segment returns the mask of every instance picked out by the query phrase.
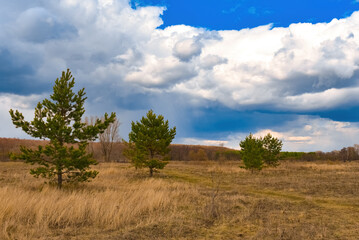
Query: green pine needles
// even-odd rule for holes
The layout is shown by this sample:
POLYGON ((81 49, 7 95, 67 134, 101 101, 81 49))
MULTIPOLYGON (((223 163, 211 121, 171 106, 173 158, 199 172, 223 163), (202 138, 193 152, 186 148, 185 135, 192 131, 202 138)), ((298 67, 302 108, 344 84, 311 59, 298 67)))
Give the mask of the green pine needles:
POLYGON ((279 165, 279 161, 280 155, 282 148, 283 144, 282 141, 277 138, 274 137, 269 133, 261 139, 263 144, 264 151, 263 154, 263 158, 266 165, 269 166, 275 167, 279 165))
POLYGON ((164 168, 168 162, 169 146, 176 134, 176 126, 170 130, 168 120, 164 121, 164 117, 161 115, 156 116, 151 109, 144 118, 143 116, 140 122, 132 122, 132 130, 129 134, 129 140, 128 147, 126 154, 131 160, 133 165, 137 168, 149 167, 150 175, 151 177, 154 171, 164 168))
POLYGON ((244 168, 253 172, 256 170, 260 171, 264 166, 270 166, 275 167, 279 165, 279 158, 282 147, 282 141, 274 137, 268 133, 265 137, 261 138, 256 138, 251 134, 245 138, 246 139, 240 142, 241 152, 241 157, 244 164, 244 168))
POLYGON ((94 141, 98 136, 98 134, 103 132, 115 119, 115 113, 105 114, 102 120, 98 119, 93 125, 87 125, 82 121, 82 117, 85 112, 84 103, 86 99, 84 89, 79 90, 76 94, 72 91, 75 81, 69 69, 62 73, 61 79, 56 79, 52 94, 49 99, 45 99, 36 106, 34 119, 30 122, 24 120, 23 114, 17 111, 10 110, 10 114, 14 125, 18 128, 20 128, 29 135, 35 138, 46 139, 50 140, 46 146, 40 146, 35 150, 24 147, 21 147, 21 154, 11 154, 12 159, 19 159, 36 166, 36 169, 31 169, 30 173, 36 177, 42 177, 50 179, 52 182, 56 182, 59 189, 62 187, 63 182, 84 182, 96 177, 99 172, 90 170, 90 165, 97 164, 96 160, 91 157, 93 156, 85 151, 89 141, 94 141))
POLYGON ((245 138, 245 140, 240 142, 241 152, 241 157, 243 161, 244 165, 244 168, 252 171, 257 170, 261 170, 263 167, 263 151, 264 153, 263 145, 262 141, 259 139, 257 139, 251 134, 245 138))

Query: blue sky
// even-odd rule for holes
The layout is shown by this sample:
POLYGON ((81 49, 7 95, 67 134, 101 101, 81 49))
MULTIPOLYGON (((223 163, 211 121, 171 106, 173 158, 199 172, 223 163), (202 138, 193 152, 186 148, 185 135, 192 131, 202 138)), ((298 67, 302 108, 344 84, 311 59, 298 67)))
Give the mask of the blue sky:
POLYGON ((0 137, 28 137, 12 126, 8 112, 10 108, 18 109, 23 112, 28 120, 32 120, 35 104, 51 94, 53 82, 66 68, 70 68, 76 79, 76 87, 85 87, 88 98, 86 105, 86 116, 99 116, 106 112, 116 112, 122 123, 120 131, 121 136, 126 139, 130 130, 130 123, 139 119, 150 109, 165 116, 172 126, 177 126, 176 143, 215 145, 223 144, 237 149, 240 141, 251 132, 260 137, 269 132, 284 141, 284 151, 329 151, 359 143, 359 2, 351 0, 302 1, 214 0, 181 1, 169 0, 94 0, 32 1, 20 0, 10 1, 0 0, 0 137))
POLYGON ((174 0, 132 0, 130 5, 134 8, 141 6, 163 6, 167 9, 164 13, 162 18, 164 22, 161 28, 173 25, 184 24, 192 26, 207 28, 213 30, 239 30, 243 28, 251 28, 272 23, 274 27, 288 27, 291 23, 306 22, 316 23, 321 22, 328 22, 335 18, 341 18, 349 16, 354 11, 358 10, 358 3, 354 0, 296 0, 290 1, 274 0, 270 1, 260 0, 209 0, 205 1, 199 0, 184 0, 180 1, 174 0))

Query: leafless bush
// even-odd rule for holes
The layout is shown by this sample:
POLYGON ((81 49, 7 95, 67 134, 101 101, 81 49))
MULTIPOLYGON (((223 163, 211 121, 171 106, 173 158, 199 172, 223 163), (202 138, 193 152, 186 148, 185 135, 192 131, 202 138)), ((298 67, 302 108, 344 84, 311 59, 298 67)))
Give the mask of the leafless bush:
POLYGON ((121 139, 118 132, 119 130, 120 123, 118 119, 116 118, 114 122, 109 125, 109 126, 103 133, 99 134, 99 140, 101 145, 101 149, 104 157, 105 162, 109 162, 111 158, 111 155, 114 143, 120 142, 122 140, 121 139))

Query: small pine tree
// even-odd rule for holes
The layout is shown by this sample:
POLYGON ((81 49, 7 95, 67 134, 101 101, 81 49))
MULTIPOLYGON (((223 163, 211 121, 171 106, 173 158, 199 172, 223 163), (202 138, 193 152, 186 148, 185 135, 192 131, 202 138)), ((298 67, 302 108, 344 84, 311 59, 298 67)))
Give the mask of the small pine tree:
POLYGON ((31 164, 41 165, 35 169, 31 169, 30 173, 36 177, 40 177, 48 178, 56 182, 60 190, 64 181, 71 182, 78 182, 87 181, 91 178, 95 178, 98 173, 97 171, 90 171, 90 165, 97 164, 96 160, 91 157, 93 156, 85 151, 89 141, 92 141, 96 139, 99 133, 103 132, 115 119, 115 115, 113 112, 110 117, 106 113, 103 120, 98 120, 92 125, 87 125, 80 120, 85 112, 84 103, 86 99, 84 89, 79 90, 77 94, 72 91, 75 81, 71 73, 68 68, 67 72, 62 72, 61 79, 56 79, 52 94, 49 99, 45 99, 37 104, 33 121, 29 122, 24 120, 23 114, 17 111, 10 110, 10 114, 14 125, 33 137, 43 139, 48 139, 51 141, 44 147, 39 145, 37 150, 21 147, 21 154, 12 154, 12 159, 19 159, 31 164))
POLYGON ((149 167, 150 176, 153 176, 153 172, 158 169, 163 169, 168 162, 169 146, 176 134, 176 127, 169 129, 168 120, 164 121, 164 117, 161 115, 156 116, 151 109, 144 118, 143 116, 140 122, 132 122, 132 130, 129 134, 129 143, 127 143, 128 147, 127 151, 125 152, 126 156, 130 158, 133 165, 137 168, 149 167))
POLYGON ((244 164, 244 168, 252 171, 252 173, 256 170, 261 170, 263 167, 263 154, 264 150, 263 145, 261 139, 257 139, 251 134, 245 138, 246 139, 240 142, 241 152, 241 156, 244 164))
POLYGON ((264 150, 263 153, 263 158, 264 162, 267 166, 271 166, 275 167, 279 165, 279 158, 281 150, 283 145, 282 141, 277 138, 273 137, 269 132, 261 141, 262 141, 264 150))

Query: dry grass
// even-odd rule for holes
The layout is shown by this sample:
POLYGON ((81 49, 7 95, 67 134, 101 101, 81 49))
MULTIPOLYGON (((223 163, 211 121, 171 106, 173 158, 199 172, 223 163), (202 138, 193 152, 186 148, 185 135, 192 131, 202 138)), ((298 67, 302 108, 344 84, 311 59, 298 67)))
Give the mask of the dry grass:
POLYGON ((68 186, 62 191, 44 184, 42 179, 36 179, 28 174, 29 166, 21 163, 0 163, 0 239, 356 239, 359 234, 359 162, 345 163, 326 162, 314 163, 298 163, 284 162, 276 169, 264 169, 261 173, 253 174, 239 168, 237 162, 171 162, 161 173, 149 179, 146 171, 137 171, 123 163, 101 164, 95 167, 100 171, 99 177, 92 182, 76 186, 68 186))

